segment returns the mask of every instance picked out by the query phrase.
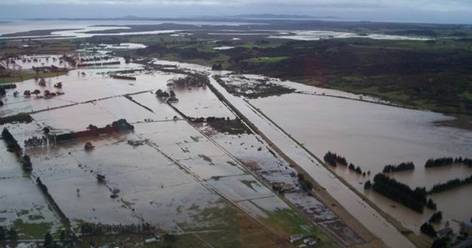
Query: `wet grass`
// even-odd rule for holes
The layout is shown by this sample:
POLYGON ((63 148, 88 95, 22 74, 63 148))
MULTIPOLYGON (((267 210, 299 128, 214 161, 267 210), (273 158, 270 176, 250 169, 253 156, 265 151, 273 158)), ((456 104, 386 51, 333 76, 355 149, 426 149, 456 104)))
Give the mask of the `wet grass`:
POLYGON ((168 240, 161 237, 161 240, 156 242, 145 244, 145 239, 152 238, 151 236, 133 235, 132 234, 126 235, 121 234, 119 235, 107 235, 93 236, 84 238, 79 246, 80 247, 86 248, 90 247, 90 244, 94 244, 98 246, 107 244, 113 246, 122 247, 127 247, 131 248, 135 247, 156 248, 173 248, 184 247, 189 248, 206 247, 205 243, 194 234, 185 234, 173 235, 173 240, 168 240))
POLYGON ((320 242, 319 247, 337 247, 332 239, 325 234, 322 230, 310 224, 300 215, 296 211, 289 209, 279 210, 272 212, 267 212, 268 217, 259 219, 260 223, 252 219, 238 209, 231 206, 220 208, 210 208, 204 209, 201 213, 194 217, 194 223, 208 223, 199 228, 184 228, 185 231, 191 232, 195 231, 198 232, 198 238, 210 244, 215 247, 275 247, 273 246, 288 247, 292 246, 288 242, 289 236, 293 234, 302 234, 317 238, 320 242))
POLYGON ((260 64, 263 63, 276 63, 281 62, 289 58, 288 56, 280 56, 276 57, 258 57, 252 58, 248 60, 247 61, 247 62, 260 64))
POLYGON ((204 247, 206 246, 204 242, 205 241, 200 240, 195 234, 185 234, 181 235, 177 235, 175 236, 175 240, 163 240, 159 242, 147 244, 144 245, 144 247, 149 248, 161 248, 176 247, 174 248, 181 247, 187 247, 191 248, 204 247))
POLYGON ((294 234, 302 234, 307 236, 311 236, 321 241, 317 247, 337 247, 330 237, 327 236, 323 231, 316 227, 310 224, 299 214, 293 210, 289 209, 285 209, 283 210, 279 210, 272 212, 268 213, 268 217, 265 221, 274 227, 278 228, 280 232, 286 233, 287 237, 294 234))
MULTIPOLYGON (((209 244, 214 247, 276 247, 278 243, 282 247, 289 246, 285 236, 280 236, 272 232, 267 228, 244 213, 239 209, 232 206, 225 206, 220 208, 208 208, 201 211, 194 219, 192 224, 180 225, 186 232, 194 232, 196 236, 201 242, 209 244)), ((177 240, 181 237, 179 236, 177 240)))
POLYGON ((52 225, 51 223, 47 223, 43 222, 39 223, 27 223, 20 219, 17 219, 13 224, 14 227, 19 234, 19 238, 22 239, 42 239, 44 236, 50 229, 52 225))

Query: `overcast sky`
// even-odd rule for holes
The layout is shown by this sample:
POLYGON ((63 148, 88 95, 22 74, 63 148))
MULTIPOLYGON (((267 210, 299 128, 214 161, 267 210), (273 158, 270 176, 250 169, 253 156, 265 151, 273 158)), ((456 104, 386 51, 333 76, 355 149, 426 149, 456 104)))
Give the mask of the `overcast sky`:
POLYGON ((73 18, 84 17, 89 18, 118 17, 132 15, 143 17, 179 17, 235 15, 242 14, 259 14, 264 13, 279 14, 324 16, 335 16, 341 19, 352 20, 419 22, 450 23, 467 23, 472 24, 472 0, 0 0, 0 18, 36 18, 65 17, 73 18))

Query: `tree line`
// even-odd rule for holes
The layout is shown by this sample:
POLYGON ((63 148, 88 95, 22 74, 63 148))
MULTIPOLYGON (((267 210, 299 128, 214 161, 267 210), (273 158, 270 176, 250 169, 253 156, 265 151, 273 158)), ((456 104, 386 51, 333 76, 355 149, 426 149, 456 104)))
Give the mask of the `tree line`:
POLYGON ((171 81, 178 87, 203 87, 207 85, 210 81, 209 82, 208 76, 202 74, 196 73, 191 73, 186 76, 186 77, 174 79, 171 81))
POLYGON ((18 233, 15 229, 14 227, 9 228, 7 229, 6 227, 0 226, 0 243, 4 241, 16 241, 18 238, 18 233))
POLYGON ((472 167, 472 159, 468 158, 456 157, 457 158, 447 157, 441 157, 443 158, 431 159, 427 160, 425 164, 425 168, 429 168, 442 167, 450 166, 456 164, 461 164, 465 165, 469 167, 472 167))
POLYGON ((437 224, 441 222, 442 220, 442 213, 441 211, 437 211, 439 212, 436 212, 430 217, 429 221, 425 222, 420 228, 420 231, 424 234, 432 238, 436 238, 437 237, 437 233, 433 225, 433 224, 437 224))
POLYGON ((371 188, 375 191, 383 195, 388 198, 397 202, 417 212, 422 213, 425 206, 429 208, 434 208, 436 207, 434 203, 431 199, 427 200, 427 192, 425 188, 418 187, 412 190, 408 185, 406 185, 388 177, 383 174, 379 173, 374 178, 374 182, 372 185, 369 181, 365 183, 369 185, 368 187, 366 184, 365 188, 371 188))
POLYGON ((143 234, 150 234, 155 232, 157 228, 148 223, 140 224, 120 225, 122 224, 116 225, 99 224, 89 223, 82 223, 80 226, 80 231, 82 235, 98 235, 114 233, 120 233, 143 234))
POLYGON ((324 155, 324 161, 330 165, 333 166, 337 166, 337 164, 341 165, 346 166, 348 165, 347 160, 343 157, 329 151, 324 155))
POLYGON ((471 184, 472 182, 472 176, 470 176, 464 179, 453 179, 448 181, 444 183, 435 184, 428 192, 430 194, 437 193, 460 187, 464 185, 471 184))
POLYGON ((348 163, 348 162, 344 157, 332 152, 328 151, 324 156, 323 158, 326 163, 331 166, 335 167, 338 165, 345 167, 346 167, 350 170, 360 175, 367 176, 365 175, 370 175, 370 171, 366 172, 362 171, 363 170, 359 167, 361 166, 356 166, 352 163, 348 163))
POLYGON ((386 165, 383 170, 383 173, 388 173, 406 171, 413 171, 415 168, 415 166, 413 162, 403 162, 397 165, 386 165))
POLYGON ((227 133, 232 135, 245 134, 249 134, 251 133, 250 129, 246 126, 240 118, 231 119, 228 117, 215 117, 211 116, 206 118, 204 117, 190 118, 188 119, 193 123, 206 123, 211 127, 217 131, 223 133, 227 133))
POLYGON ((7 128, 4 128, 2 132, 2 137, 4 140, 6 142, 8 151, 13 152, 17 154, 21 154, 22 149, 15 138, 13 136, 7 128))
POLYGON ((420 230, 422 233, 432 238, 436 238, 437 237, 437 233, 434 227, 431 223, 427 222, 425 222, 422 226, 421 224, 420 230))
POLYGON ((33 118, 29 114, 25 113, 20 113, 15 115, 14 115, 0 118, 0 125, 4 125, 5 124, 14 122, 23 123, 28 123, 32 122, 33 118))
POLYGON ((17 141, 9 131, 7 128, 4 128, 2 132, 2 137, 6 143, 8 151, 13 153, 15 154, 22 165, 22 169, 23 168, 25 172, 31 172, 32 170, 32 163, 30 158, 27 154, 23 154, 23 151, 21 147, 18 143, 17 141))

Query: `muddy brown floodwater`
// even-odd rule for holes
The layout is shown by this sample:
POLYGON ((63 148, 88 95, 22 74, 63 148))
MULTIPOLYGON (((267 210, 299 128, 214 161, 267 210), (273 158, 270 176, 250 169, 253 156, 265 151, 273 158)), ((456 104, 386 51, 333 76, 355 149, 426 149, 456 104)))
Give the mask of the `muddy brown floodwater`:
MULTIPOLYGON (((472 169, 458 166, 450 168, 425 170, 424 165, 427 159, 443 157, 472 157, 472 132, 468 130, 439 126, 434 122, 451 119, 441 114, 425 111, 420 111, 330 97, 294 94, 277 97, 270 97, 250 101, 258 108, 311 151, 320 158, 328 151, 333 151, 345 156, 347 160, 361 167, 363 171, 371 171, 371 177, 363 177, 340 168, 336 169, 337 174, 343 177, 360 192, 364 192, 363 183, 382 170, 385 165, 411 161, 415 163, 415 171, 399 173, 393 175, 396 179, 413 187, 419 186, 429 188, 434 184, 457 178, 463 178, 472 175, 472 169)), ((464 201, 472 191, 471 185, 432 196, 447 219, 463 220, 471 218, 472 201, 464 201)), ((373 192, 369 192, 365 194, 383 209, 414 231, 418 231, 420 225, 430 216, 430 212, 420 215, 373 192)))

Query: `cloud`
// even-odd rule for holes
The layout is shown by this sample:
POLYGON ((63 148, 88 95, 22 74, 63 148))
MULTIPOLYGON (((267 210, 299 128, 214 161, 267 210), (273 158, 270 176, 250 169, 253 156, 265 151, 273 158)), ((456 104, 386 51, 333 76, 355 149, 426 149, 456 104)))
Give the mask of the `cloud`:
POLYGON ((461 11, 459 12, 472 11, 472 0, 229 0, 134 0, 0 0, 0 6, 11 6, 30 5, 35 6, 48 5, 71 6, 89 6, 93 5, 122 6, 137 6, 160 7, 219 7, 224 8, 239 7, 254 8, 259 7, 282 8, 286 7, 292 9, 298 8, 319 9, 337 9, 341 10, 352 9, 386 9, 388 8, 397 10, 412 10, 442 12, 461 11))
POLYGON ((62 17, 112 17, 130 15, 153 17, 184 17, 209 15, 213 16, 268 13, 277 14, 298 14, 318 16, 336 16, 352 20, 440 22, 448 23, 453 22, 472 23, 472 0, 0 0, 0 18, 45 17, 57 16, 62 17))
POLYGON ((224 0, 1 0, 0 5, 42 5, 46 4, 65 5, 131 5, 176 6, 256 6, 261 5, 301 7, 324 8, 340 8, 344 9, 351 8, 405 8, 428 9, 440 11, 472 9, 472 1, 468 0, 377 0, 230 0, 232 1, 224 0))

